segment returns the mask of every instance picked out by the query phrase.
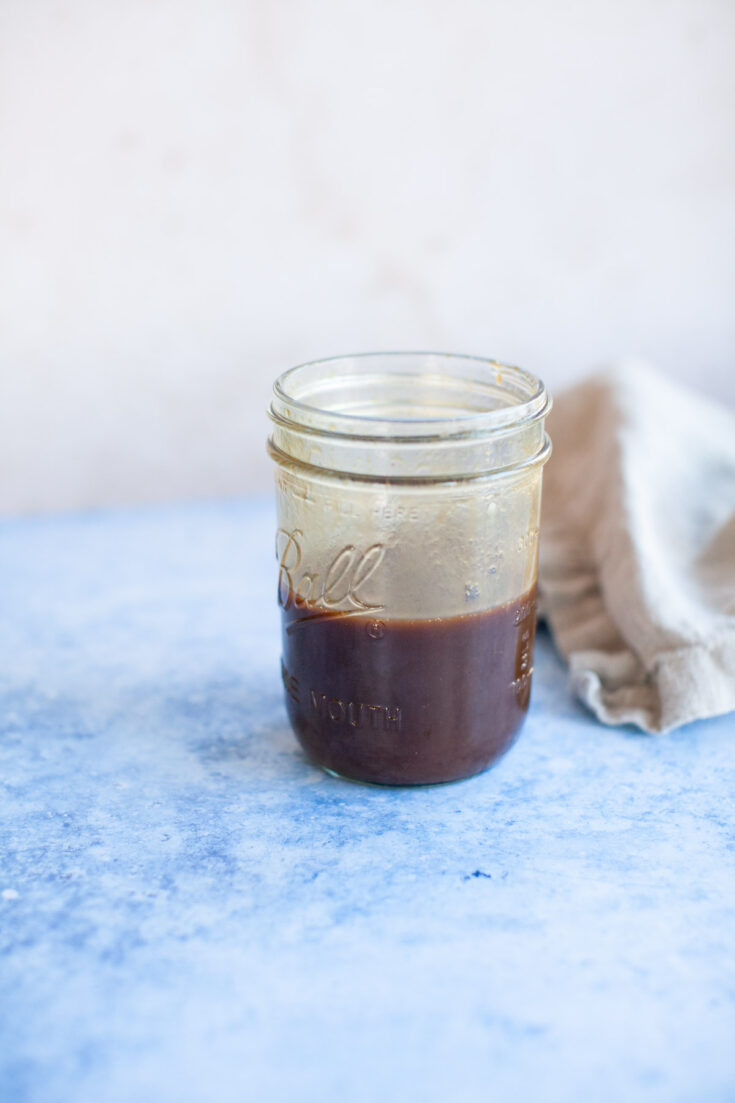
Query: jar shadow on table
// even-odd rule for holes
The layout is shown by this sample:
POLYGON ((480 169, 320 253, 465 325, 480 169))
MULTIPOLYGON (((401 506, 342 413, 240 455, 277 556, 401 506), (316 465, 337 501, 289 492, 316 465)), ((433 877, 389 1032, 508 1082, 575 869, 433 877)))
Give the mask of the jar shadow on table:
POLYGON ((222 768, 230 764, 232 773, 271 777, 277 771, 285 775, 293 772, 283 763, 290 758, 296 761, 301 769, 305 760, 294 739, 284 709, 280 684, 274 679, 264 686, 262 676, 257 682, 233 675, 225 680, 209 680, 182 693, 169 696, 166 705, 167 718, 180 742, 197 757, 205 769, 222 768))

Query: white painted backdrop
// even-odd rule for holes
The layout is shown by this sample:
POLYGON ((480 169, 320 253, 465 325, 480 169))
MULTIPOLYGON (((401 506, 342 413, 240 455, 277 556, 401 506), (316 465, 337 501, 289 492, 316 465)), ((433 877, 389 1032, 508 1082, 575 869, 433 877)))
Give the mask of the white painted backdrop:
POLYGON ((239 493, 270 487, 263 410, 273 375, 297 361, 342 352, 387 348, 430 348, 493 355, 536 370, 553 389, 622 354, 636 354, 730 402, 735 401, 735 4, 730 0, 173 0, 3 0, 0 4, 0 511, 9 512, 239 493))

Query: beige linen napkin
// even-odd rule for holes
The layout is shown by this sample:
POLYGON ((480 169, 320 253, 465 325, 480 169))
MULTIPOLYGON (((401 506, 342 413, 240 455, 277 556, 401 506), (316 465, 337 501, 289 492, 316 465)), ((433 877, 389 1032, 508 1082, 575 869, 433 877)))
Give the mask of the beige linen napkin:
POLYGON ((540 609, 569 665, 574 690, 604 724, 632 723, 649 732, 663 732, 696 719, 717 715, 735 708, 735 415, 640 364, 629 364, 578 385, 557 398, 547 426, 555 449, 545 472, 540 557, 540 609))

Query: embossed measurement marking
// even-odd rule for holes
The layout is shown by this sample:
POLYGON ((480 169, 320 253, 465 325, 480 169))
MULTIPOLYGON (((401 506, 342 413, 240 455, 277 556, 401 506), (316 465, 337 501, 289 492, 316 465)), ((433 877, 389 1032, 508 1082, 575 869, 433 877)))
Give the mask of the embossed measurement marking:
POLYGON ((300 698, 299 693, 299 682, 297 678, 289 673, 282 659, 281 662, 281 674, 284 687, 289 697, 297 704, 300 698))

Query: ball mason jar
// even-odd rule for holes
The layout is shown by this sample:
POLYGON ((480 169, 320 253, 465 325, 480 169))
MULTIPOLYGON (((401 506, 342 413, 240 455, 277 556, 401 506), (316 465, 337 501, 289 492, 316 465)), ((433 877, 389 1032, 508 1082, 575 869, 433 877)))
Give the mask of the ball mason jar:
POLYGON ((276 463, 278 600, 282 622, 282 675, 289 720, 308 757, 328 772, 351 779, 387 785, 427 784, 458 779, 483 771, 513 744, 527 711, 531 687, 542 469, 551 447, 543 425, 551 403, 542 382, 518 368, 475 357, 417 353, 379 353, 337 358, 296 366, 276 380, 270 412, 272 427, 268 451, 276 463))

